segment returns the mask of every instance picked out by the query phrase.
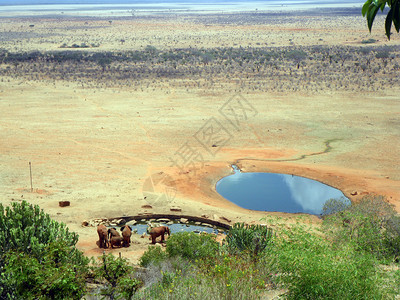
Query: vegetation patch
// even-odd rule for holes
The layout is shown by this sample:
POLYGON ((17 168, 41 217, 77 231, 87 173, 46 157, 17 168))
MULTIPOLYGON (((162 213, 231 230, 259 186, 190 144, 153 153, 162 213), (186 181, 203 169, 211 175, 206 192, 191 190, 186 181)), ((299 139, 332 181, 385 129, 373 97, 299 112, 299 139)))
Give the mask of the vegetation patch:
POLYGON ((361 43, 364 44, 372 44, 377 42, 377 40, 372 38, 364 40, 362 40, 361 43))
POLYGON ((274 229, 266 226, 237 223, 230 230, 223 244, 217 242, 214 235, 184 232, 173 234, 166 242, 166 247, 150 246, 140 259, 140 267, 133 266, 125 259, 108 254, 90 262, 75 247, 77 236, 66 229, 64 225, 53 221, 37 207, 24 202, 5 208, 1 206, 0 223, 1 229, 0 244, 2 248, 0 278, 2 283, 0 287, 1 299, 67 298, 78 299, 89 294, 86 288, 88 282, 97 284, 98 289, 92 292, 92 296, 110 299, 261 299, 270 291, 280 291, 285 299, 381 299, 392 298, 400 294, 400 274, 398 262, 400 241, 399 219, 392 206, 382 197, 369 196, 350 206, 338 201, 327 202, 322 226, 308 225, 304 222, 290 225, 284 220, 266 220, 274 229), (22 228, 26 228, 26 232, 21 232, 22 228))
POLYGON ((226 238, 224 242, 229 253, 233 254, 236 253, 247 252, 255 257, 267 250, 267 248, 273 237, 272 229, 262 225, 249 225, 241 223, 236 223, 229 231, 226 238))
POLYGON ((16 53, 0 49, 0 75, 37 81, 49 81, 66 80, 76 82, 83 88, 118 87, 130 86, 134 89, 162 89, 166 80, 168 85, 192 90, 195 86, 211 90, 230 89, 228 83, 238 80, 243 83, 241 88, 248 89, 247 92, 259 91, 264 92, 289 92, 304 91, 310 93, 318 93, 322 91, 373 91, 384 89, 382 84, 399 85, 399 77, 397 73, 400 63, 400 55, 399 48, 395 46, 366 46, 362 47, 340 46, 321 46, 250 47, 183 48, 173 49, 158 49, 150 44, 144 50, 124 51, 96 52, 84 48, 98 46, 97 45, 82 44, 62 45, 62 48, 77 48, 43 52, 39 51, 16 53))
POLYGON ((85 280, 89 260, 80 251, 75 248, 78 238, 76 234, 69 231, 65 224, 59 223, 53 220, 36 205, 34 206, 24 201, 20 203, 15 202, 9 207, 4 207, 0 202, 0 283, 0 299, 31 299, 40 297, 51 298, 79 298, 85 293, 85 280))

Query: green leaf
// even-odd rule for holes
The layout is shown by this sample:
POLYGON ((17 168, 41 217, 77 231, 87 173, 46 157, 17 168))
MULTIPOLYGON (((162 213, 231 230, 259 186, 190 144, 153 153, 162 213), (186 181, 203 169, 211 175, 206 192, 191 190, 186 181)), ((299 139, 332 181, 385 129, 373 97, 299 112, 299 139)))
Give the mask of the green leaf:
POLYGON ((370 5, 371 5, 372 1, 373 0, 369 0, 365 2, 362 8, 362 15, 364 18, 368 10, 370 5))
POLYGON ((400 1, 396 1, 394 7, 393 21, 395 28, 397 32, 398 33, 399 33, 400 27, 400 1))
POLYGON ((386 1, 383 1, 383 2, 379 4, 381 11, 383 12, 384 9, 386 4, 386 1))
POLYGON ((376 15, 379 9, 379 6, 377 6, 374 4, 372 4, 369 8, 367 16, 368 26, 370 32, 371 32, 373 23, 376 15))
POLYGON ((385 22, 385 27, 386 35, 390 41, 390 32, 392 24, 393 16, 394 12, 393 8, 391 8, 388 13, 385 22))

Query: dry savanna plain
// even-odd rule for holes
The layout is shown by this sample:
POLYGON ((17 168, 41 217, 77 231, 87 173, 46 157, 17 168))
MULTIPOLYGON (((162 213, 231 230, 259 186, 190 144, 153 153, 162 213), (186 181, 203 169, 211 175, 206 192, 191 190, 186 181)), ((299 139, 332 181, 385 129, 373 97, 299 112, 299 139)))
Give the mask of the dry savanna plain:
MULTIPOLYGON (((395 33, 389 42, 384 34, 384 17, 379 15, 370 34, 359 10, 330 9, 321 11, 200 14, 164 14, 118 18, 60 17, 0 17, 0 196, 3 204, 25 200, 38 205, 55 219, 63 222, 80 236, 78 247, 88 255, 99 255, 104 251, 96 246, 97 234, 95 227, 82 226, 82 222, 100 218, 116 218, 150 213, 192 215, 232 224, 236 222, 263 223, 270 216, 294 217, 284 213, 249 211, 230 203, 215 191, 217 180, 233 172, 229 165, 236 163, 245 171, 274 172, 298 175, 318 180, 341 190, 354 202, 366 195, 383 195, 400 212, 400 36, 395 33), (70 206, 60 208, 59 201, 70 201, 70 206), (32 187, 31 191, 29 162, 32 167, 32 187)), ((135 262, 151 241, 136 237, 131 247, 115 250, 135 262)), ((317 216, 305 216, 309 220, 318 224, 317 216)))

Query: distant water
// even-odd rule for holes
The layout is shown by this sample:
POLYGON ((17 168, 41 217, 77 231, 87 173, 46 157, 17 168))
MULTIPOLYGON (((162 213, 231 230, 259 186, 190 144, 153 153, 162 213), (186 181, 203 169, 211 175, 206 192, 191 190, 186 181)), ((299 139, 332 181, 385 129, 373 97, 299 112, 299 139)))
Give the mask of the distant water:
POLYGON ((330 199, 339 199, 345 203, 350 203, 349 199, 345 197, 341 191, 317 181, 302 177, 284 174, 264 173, 242 173, 235 168, 235 174, 223 178, 216 183, 216 191, 226 199, 241 207, 252 210, 294 213, 305 213, 318 215, 322 213, 324 203, 330 199))
POLYGON ((172 0, 168 1, 122 0, 42 0, 0 0, 0 17, 38 15, 61 15, 84 16, 113 16, 118 17, 144 14, 165 13, 169 12, 180 13, 207 13, 226 12, 249 11, 288 10, 300 10, 316 8, 341 7, 361 7, 364 2, 355 0, 327 1, 295 1, 291 0, 281 1, 259 1, 255 0, 249 1, 228 0, 216 1, 172 0))

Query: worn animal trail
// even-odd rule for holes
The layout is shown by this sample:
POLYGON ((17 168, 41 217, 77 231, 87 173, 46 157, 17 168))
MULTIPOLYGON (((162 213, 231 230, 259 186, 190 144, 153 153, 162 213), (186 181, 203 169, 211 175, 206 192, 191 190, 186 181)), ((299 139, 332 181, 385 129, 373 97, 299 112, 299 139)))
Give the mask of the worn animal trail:
POLYGON ((331 139, 324 142, 325 146, 325 148, 323 151, 315 152, 308 154, 304 154, 296 158, 288 159, 272 159, 252 158, 241 158, 236 160, 235 165, 242 161, 264 161, 283 162, 298 161, 304 159, 305 159, 311 156, 315 156, 325 154, 331 151, 333 148, 331 145, 332 142, 336 142, 342 139, 331 139))

